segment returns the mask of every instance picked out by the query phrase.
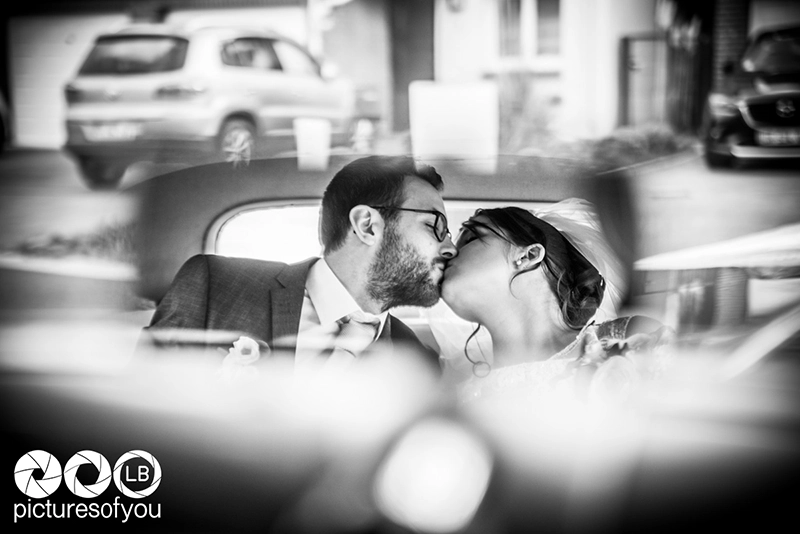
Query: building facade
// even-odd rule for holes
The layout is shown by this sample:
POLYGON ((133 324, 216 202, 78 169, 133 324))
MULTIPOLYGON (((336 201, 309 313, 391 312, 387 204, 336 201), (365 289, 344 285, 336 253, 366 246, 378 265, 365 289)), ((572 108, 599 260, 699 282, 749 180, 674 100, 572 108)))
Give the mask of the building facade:
POLYGON ((134 2, 119 0, 33 1, 7 9, 1 83, 11 111, 14 145, 53 148, 63 144, 64 84, 74 73, 96 35, 135 20, 163 20, 175 22, 201 18, 232 24, 263 25, 295 39, 360 87, 372 104, 379 128, 387 132, 409 130, 409 85, 418 79, 456 85, 484 81, 496 83, 499 92, 500 150, 518 151, 543 134, 568 139, 602 137, 620 126, 666 122, 689 132, 697 124, 708 89, 722 82, 724 63, 737 58, 747 33, 770 24, 800 22, 800 2, 789 0, 513 0, 148 0, 134 2))

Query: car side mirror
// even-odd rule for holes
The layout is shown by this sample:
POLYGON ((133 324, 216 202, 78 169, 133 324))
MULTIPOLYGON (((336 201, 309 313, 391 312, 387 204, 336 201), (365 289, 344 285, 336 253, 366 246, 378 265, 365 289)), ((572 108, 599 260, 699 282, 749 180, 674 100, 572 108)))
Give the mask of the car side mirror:
POLYGON ((320 73, 323 78, 330 80, 338 78, 340 73, 338 65, 327 61, 322 64, 320 73))

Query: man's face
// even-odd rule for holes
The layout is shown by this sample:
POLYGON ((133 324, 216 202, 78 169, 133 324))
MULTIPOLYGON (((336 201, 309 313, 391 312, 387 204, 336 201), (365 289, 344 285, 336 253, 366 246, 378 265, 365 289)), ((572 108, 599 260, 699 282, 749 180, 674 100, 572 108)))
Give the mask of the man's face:
POLYGON ((453 257, 457 252, 448 234, 442 242, 437 239, 434 229, 436 218, 435 211, 446 214, 440 193, 432 186, 423 180, 411 177, 406 179, 405 190, 405 200, 399 208, 419 210, 424 212, 398 211, 393 221, 386 226, 380 247, 370 268, 368 289, 372 297, 383 303, 384 310, 403 305, 430 307, 438 302, 444 269, 449 258, 453 257))

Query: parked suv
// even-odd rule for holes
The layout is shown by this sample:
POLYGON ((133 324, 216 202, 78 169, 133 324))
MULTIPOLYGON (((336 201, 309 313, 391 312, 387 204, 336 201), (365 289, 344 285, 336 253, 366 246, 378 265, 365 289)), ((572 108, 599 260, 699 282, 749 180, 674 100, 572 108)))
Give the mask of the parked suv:
POLYGON ((76 76, 65 86, 67 140, 65 149, 74 156, 88 185, 94 188, 117 186, 130 162, 139 161, 173 161, 196 160, 246 162, 257 155, 266 156, 294 148, 293 119, 301 117, 324 118, 330 120, 333 144, 346 143, 353 130, 356 117, 356 91, 348 81, 323 77, 320 66, 304 48, 289 39, 267 30, 224 27, 180 28, 163 24, 136 24, 115 33, 99 36, 76 76))
POLYGON ((726 81, 724 90, 709 95, 703 126, 706 162, 712 167, 728 165, 739 159, 766 159, 791 158, 800 162, 800 26, 763 30, 751 36, 739 65, 725 64, 726 81))

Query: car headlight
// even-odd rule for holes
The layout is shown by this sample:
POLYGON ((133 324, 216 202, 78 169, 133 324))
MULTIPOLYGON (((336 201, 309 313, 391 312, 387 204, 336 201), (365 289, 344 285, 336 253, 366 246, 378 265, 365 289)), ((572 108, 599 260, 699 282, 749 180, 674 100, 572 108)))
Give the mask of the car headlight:
POLYGON ((708 97, 709 108, 712 116, 716 118, 734 117, 739 114, 739 111, 736 97, 717 93, 713 93, 708 97))

